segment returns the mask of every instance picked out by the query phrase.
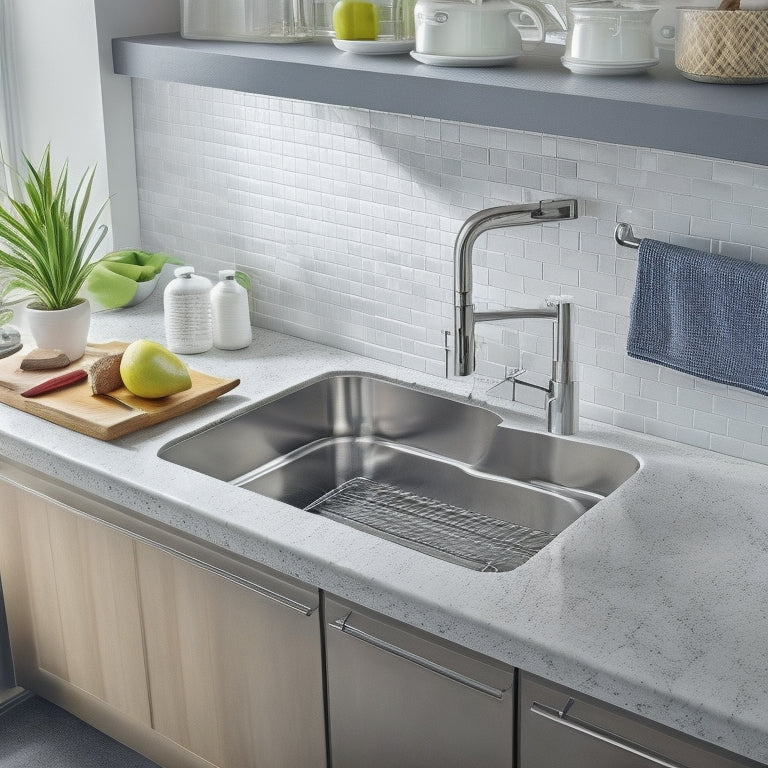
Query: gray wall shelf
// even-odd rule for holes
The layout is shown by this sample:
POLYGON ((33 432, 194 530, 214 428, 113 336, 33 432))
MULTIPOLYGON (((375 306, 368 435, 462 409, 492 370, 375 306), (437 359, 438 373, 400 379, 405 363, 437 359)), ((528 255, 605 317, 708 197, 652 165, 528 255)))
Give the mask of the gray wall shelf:
POLYGON ((524 55, 513 66, 493 68, 432 67, 415 62, 410 56, 363 56, 341 52, 328 43, 266 44, 186 40, 177 33, 113 39, 114 72, 122 75, 419 116, 672 151, 768 165, 768 85, 720 85, 692 82, 679 75, 667 50, 660 65, 639 76, 599 77, 573 75, 563 68, 556 56, 524 55))

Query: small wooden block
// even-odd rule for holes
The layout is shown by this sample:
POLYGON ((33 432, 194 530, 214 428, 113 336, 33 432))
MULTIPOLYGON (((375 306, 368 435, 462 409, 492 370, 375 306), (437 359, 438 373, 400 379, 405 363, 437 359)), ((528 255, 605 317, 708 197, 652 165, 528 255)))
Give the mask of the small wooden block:
POLYGON ((120 373, 120 365, 123 355, 122 351, 119 353, 106 355, 98 359, 93 363, 88 372, 88 379, 94 394, 107 394, 124 385, 120 373))
POLYGON ((40 349, 38 348, 33 350, 22 359, 20 366, 22 370, 32 371, 39 370, 49 370, 62 368, 70 364, 70 360, 66 354, 60 350, 52 349, 40 349))

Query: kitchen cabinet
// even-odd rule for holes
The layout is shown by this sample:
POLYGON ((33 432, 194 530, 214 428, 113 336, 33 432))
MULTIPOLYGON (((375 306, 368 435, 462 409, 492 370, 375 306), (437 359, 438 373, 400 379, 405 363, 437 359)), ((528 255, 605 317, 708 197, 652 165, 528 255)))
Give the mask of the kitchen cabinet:
POLYGON ((426 766, 461 768, 480 766, 487 768, 512 768, 514 757, 514 670, 369 611, 325 597, 327 691, 331 761, 333 768, 422 768, 426 766))
POLYGON ((244 768, 248 766, 273 766, 319 768, 326 765, 325 734, 322 686, 320 628, 316 610, 319 598, 317 593, 306 595, 260 573, 258 583, 192 563, 150 545, 137 542, 137 558, 154 728, 174 741, 221 768, 244 768), (312 605, 300 603, 309 597, 312 605))
POLYGON ((73 513, 47 499, 3 482, 0 486, 0 560, 18 684, 46 695, 61 682, 101 701, 148 726, 151 720, 145 673, 140 612, 131 539, 73 513))
POLYGON ((332 768, 458 767, 521 768, 757 768, 757 764, 510 667, 327 594, 320 611, 318 590, 78 491, 0 461, 0 567, 18 682, 168 768, 247 768, 251 766, 323 768, 329 750, 332 768), (323 685, 323 630, 325 634, 325 689, 323 685))
POLYGON ((570 768, 693 768, 756 768, 758 764, 740 759, 709 746, 564 688, 544 681, 526 673, 520 673, 520 768, 558 768, 566 765, 570 768))
POLYGON ((0 573, 4 586, 13 655, 19 684, 51 700, 167 768, 248 768, 252 766, 321 768, 326 762, 319 591, 245 562, 40 477, 3 465, 0 482, 0 573))

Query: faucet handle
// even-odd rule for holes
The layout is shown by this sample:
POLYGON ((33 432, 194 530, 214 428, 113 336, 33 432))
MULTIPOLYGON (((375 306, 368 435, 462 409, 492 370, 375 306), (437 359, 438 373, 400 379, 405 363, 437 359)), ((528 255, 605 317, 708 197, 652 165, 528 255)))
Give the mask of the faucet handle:
MULTIPOLYGON (((544 393, 546 407, 546 400, 551 394, 549 387, 542 386, 532 382, 523 380, 521 377, 529 371, 523 368, 511 368, 507 367, 505 370, 505 378, 487 390, 485 394, 491 396, 518 402, 517 389, 518 385, 528 389, 544 393)), ((523 400, 524 404, 532 405, 534 403, 527 403, 523 400)))

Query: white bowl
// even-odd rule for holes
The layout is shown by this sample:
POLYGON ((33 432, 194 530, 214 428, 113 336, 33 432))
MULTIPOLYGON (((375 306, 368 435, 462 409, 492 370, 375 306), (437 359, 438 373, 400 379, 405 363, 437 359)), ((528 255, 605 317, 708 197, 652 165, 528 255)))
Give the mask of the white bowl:
POLYGON ((137 282, 137 290, 132 300, 124 305, 122 307, 131 307, 139 304, 148 298, 154 291, 159 279, 159 274, 147 281, 137 282))

